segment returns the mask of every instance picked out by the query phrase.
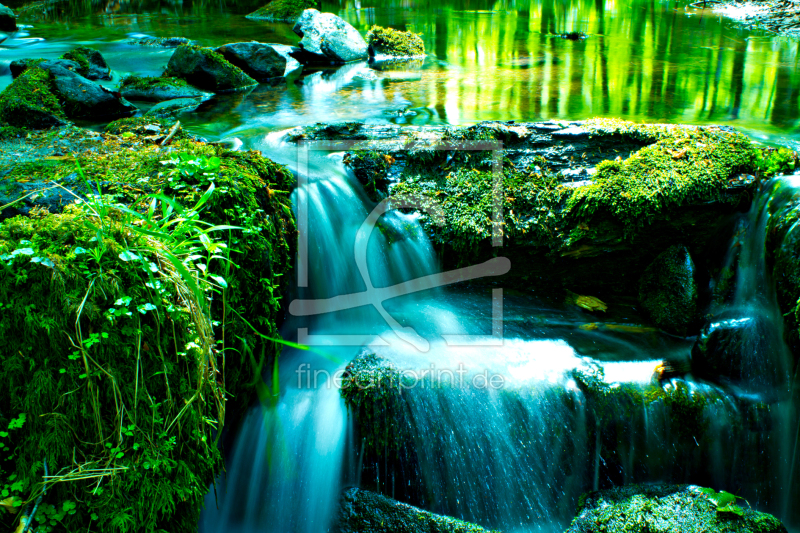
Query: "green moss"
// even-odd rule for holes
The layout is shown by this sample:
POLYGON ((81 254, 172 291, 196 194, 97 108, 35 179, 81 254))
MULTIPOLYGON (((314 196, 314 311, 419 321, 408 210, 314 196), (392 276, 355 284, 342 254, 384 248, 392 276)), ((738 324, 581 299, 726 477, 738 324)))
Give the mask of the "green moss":
POLYGON ((121 81, 120 88, 130 88, 140 90, 149 90, 157 88, 170 88, 175 87, 179 88, 188 87, 189 85, 186 81, 180 78, 172 77, 150 77, 128 76, 121 81))
POLYGON ((30 68, 25 71, 0 93, 0 122, 13 126, 25 128, 41 128, 59 125, 66 121, 66 117, 59 101, 54 92, 52 75, 46 70, 35 68, 30 68))
MULTIPOLYGON (((35 499, 41 485, 43 461, 46 457, 50 475, 76 475, 75 466, 98 469, 68 482, 50 484, 44 501, 54 522, 41 525, 69 531, 93 530, 194 532, 208 486, 222 467, 222 457, 213 441, 222 423, 236 423, 230 413, 243 413, 255 394, 253 384, 260 380, 262 368, 276 361, 279 346, 254 332, 276 338, 280 296, 291 259, 294 225, 286 191, 293 178, 289 171, 253 152, 229 152, 214 146, 178 140, 173 147, 190 159, 219 158, 215 193, 200 216, 204 221, 246 228, 218 234, 238 268, 223 273, 219 261, 212 274, 226 277, 228 290, 212 298, 208 313, 213 323, 213 352, 220 373, 210 376, 206 374, 197 314, 190 314, 192 296, 176 284, 161 256, 145 253, 144 263, 130 260, 123 253, 143 243, 115 211, 105 218, 101 242, 85 211, 73 205, 57 216, 43 212, 0 222, 0 333, 6 341, 0 355, 0 405, 0 430, 6 428, 10 418, 25 413, 27 424, 10 433, 10 452, 0 460, 0 484, 14 474, 18 483, 12 494, 22 501, 35 499), (76 513, 60 513, 68 502, 76 513), (101 244, 105 251, 96 259, 101 244)), ((161 192, 187 206, 195 205, 209 185, 207 175, 182 175, 179 182, 170 179, 168 156, 151 145, 132 151, 122 147, 109 153, 88 153, 78 157, 86 175, 120 200, 142 209, 145 191, 161 192)), ((26 181, 48 178, 69 188, 75 165, 61 164, 49 168, 33 165, 15 167, 7 179, 26 181)), ((149 238, 147 250, 170 249, 170 242, 149 238)))
POLYGON ((366 35, 366 40, 368 44, 376 48, 382 54, 394 56, 417 56, 424 55, 425 50, 423 41, 419 35, 411 32, 395 30, 395 29, 373 25, 366 35))
POLYGON ((239 68, 228 61, 220 54, 212 49, 193 45, 179 45, 174 53, 163 75, 166 78, 176 77, 184 79, 191 84, 197 87, 222 92, 234 91, 257 85, 257 81, 252 78, 239 68), (186 73, 181 72, 181 64, 173 65, 173 61, 186 61, 194 63, 196 67, 201 60, 195 56, 199 54, 205 63, 203 70, 186 73), (214 75, 210 77, 206 71, 213 71, 214 75))
POLYGON ((246 17, 257 20, 267 20, 293 22, 306 9, 319 9, 319 2, 316 0, 273 0, 246 17))
POLYGON ((27 132, 22 128, 11 126, 0 126, 0 141, 4 141, 17 138, 23 138, 26 136, 27 132))
POLYGON ((61 56, 61 59, 71 60, 78 64, 78 73, 85 75, 90 70, 90 63, 86 55, 94 51, 86 47, 79 47, 67 52, 61 56))

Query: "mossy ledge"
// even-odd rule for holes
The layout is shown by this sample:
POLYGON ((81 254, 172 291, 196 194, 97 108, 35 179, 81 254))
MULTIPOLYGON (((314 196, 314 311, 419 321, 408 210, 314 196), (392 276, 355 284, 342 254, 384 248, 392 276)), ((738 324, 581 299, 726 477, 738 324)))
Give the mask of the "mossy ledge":
POLYGON ((272 1, 245 17, 252 20, 257 20, 287 22, 294 22, 305 9, 319 9, 319 0, 272 0, 272 1))
MULTIPOLYGON (((106 136, 105 141, 71 159, 55 160, 51 164, 11 163, 4 169, 6 186, 59 183, 67 204, 61 213, 50 213, 34 204, 30 216, 17 216, 0 221, 0 333, 6 341, 0 356, 0 405, 0 445, 5 449, 0 464, 0 483, 17 509, 24 509, 42 494, 44 473, 51 475, 36 518, 38 531, 194 532, 207 490, 223 464, 216 442, 223 424, 233 424, 253 398, 264 366, 274 364, 280 350, 276 343, 280 296, 291 257, 295 226, 286 191, 294 179, 289 171, 254 152, 231 152, 215 146, 180 139, 174 142, 171 154, 135 139, 106 136), (151 232, 141 232, 132 213, 113 206, 118 203, 145 216, 153 199, 146 193, 160 193, 189 209, 205 196, 213 181, 216 187, 197 216, 210 224, 232 226, 227 230, 208 234, 217 254, 229 249, 234 267, 226 268, 223 262, 199 259, 217 280, 199 298, 168 257, 177 253, 177 235, 158 228, 169 214, 158 206, 151 232), (100 188, 108 195, 102 203, 72 201, 100 188), (77 162, 89 182, 79 180, 77 162)), ((8 514, 6 526, 16 528, 20 515, 8 514)), ((197 275, 196 258, 182 264, 197 275)))

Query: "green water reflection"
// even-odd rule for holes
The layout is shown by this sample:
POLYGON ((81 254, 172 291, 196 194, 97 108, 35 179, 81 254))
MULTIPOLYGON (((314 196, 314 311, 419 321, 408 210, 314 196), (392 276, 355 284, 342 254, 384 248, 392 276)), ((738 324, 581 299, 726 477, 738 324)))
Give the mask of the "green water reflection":
MULTIPOLYGON (((471 123, 482 120, 580 119, 592 116, 612 116, 641 121, 730 124, 766 138, 792 135, 799 117, 800 82, 797 41, 747 31, 709 12, 684 7, 684 2, 644 0, 531 0, 505 1, 459 0, 424 2, 409 0, 349 0, 342 3, 323 2, 323 10, 338 13, 363 32, 374 23, 422 33, 428 51, 436 56, 416 75, 369 83, 359 78, 347 81, 320 99, 295 87, 280 86, 257 92, 259 101, 241 104, 257 110, 258 126, 270 126, 269 114, 283 117, 274 126, 334 118, 389 120, 415 124, 442 123, 471 123), (389 118, 382 112, 393 106, 415 109, 416 115, 399 119, 389 118), (559 38, 560 33, 583 30, 589 38, 577 42, 559 38)), ((74 41, 99 43, 108 47, 135 32, 161 36, 183 35, 213 46, 235 40, 255 40, 296 44, 290 25, 248 21, 242 17, 260 2, 208 1, 159 2, 114 0, 107 2, 62 2, 27 14, 35 26, 30 32, 65 47, 74 41)), ((231 128, 248 121, 248 111, 239 109, 231 128)), ((123 71, 138 71, 130 61, 121 65, 123 71)), ((29 47, 46 53, 49 42, 29 47)))

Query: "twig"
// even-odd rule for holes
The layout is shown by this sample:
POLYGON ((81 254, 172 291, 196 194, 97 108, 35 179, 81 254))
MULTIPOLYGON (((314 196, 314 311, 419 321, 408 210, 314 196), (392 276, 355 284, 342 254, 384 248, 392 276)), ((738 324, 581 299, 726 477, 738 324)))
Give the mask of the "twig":
POLYGON ((178 119, 175 124, 171 128, 168 133, 168 134, 160 144, 160 146, 164 146, 169 143, 180 128, 180 122, 178 119))

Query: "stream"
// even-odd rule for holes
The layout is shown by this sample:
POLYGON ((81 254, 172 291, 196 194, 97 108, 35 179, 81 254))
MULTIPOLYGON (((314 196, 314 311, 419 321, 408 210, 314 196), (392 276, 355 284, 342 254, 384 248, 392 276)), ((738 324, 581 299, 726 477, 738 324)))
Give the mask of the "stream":
MULTIPOLYGON (((288 314, 281 332, 286 339, 312 346, 311 350, 284 349, 280 362, 280 400, 254 406, 234 434, 227 435, 227 470, 209 491, 199 530, 204 533, 318 533, 328 531, 336 515, 342 488, 361 485, 363 472, 369 472, 371 488, 437 512, 508 532, 564 531, 581 493, 619 483, 650 482, 703 483, 737 488, 754 507, 774 513, 789 526, 797 526, 800 486, 791 476, 798 458, 795 411, 785 382, 763 424, 775 429, 767 436, 733 427, 741 406, 714 383, 680 381, 698 394, 716 395, 704 412, 715 449, 674 450, 663 405, 644 405, 631 416, 629 430, 612 450, 594 437, 583 394, 569 371, 588 362, 602 366, 608 381, 648 384, 660 360, 688 360, 694 341, 634 327, 645 321, 632 306, 622 306, 604 321, 631 325, 631 329, 581 328, 588 321, 583 311, 546 296, 503 289, 489 282, 426 288, 414 284, 441 271, 437 256, 415 215, 387 211, 374 231, 364 225, 375 206, 336 151, 300 150, 286 141, 285 129, 317 122, 351 121, 418 126, 471 124, 485 120, 577 120, 598 116, 645 122, 732 126, 766 144, 800 149, 800 78, 798 41, 743 29, 733 22, 678 1, 530 0, 416 2, 348 0, 337 3, 322 1, 321 10, 336 13, 364 33, 373 23, 421 33, 429 55, 416 66, 373 71, 365 62, 306 73, 274 86, 261 85, 247 92, 215 96, 183 121, 186 129, 204 138, 255 150, 295 171, 300 179, 292 197, 297 215, 308 217, 299 234, 306 252, 294 287, 283 302, 322 300, 384 288, 383 307, 366 305, 315 314, 288 314), (381 355, 408 372, 462 372, 473 386, 440 388, 413 387, 403 393, 404 407, 414 427, 415 464, 371 464, 338 388, 343 369, 366 346, 380 347, 381 355), (504 387, 477 386, 479 377, 501 376, 504 387), (563 39, 561 33, 585 31, 582 42, 563 39), (492 320, 501 308, 500 342, 492 320)), ((127 74, 160 75, 173 50, 129 45, 128 38, 183 36, 211 46, 250 40, 296 45, 290 24, 245 20, 259 1, 87 1, 54 3, 29 26, 0 43, 0 90, 11 82, 8 63, 22 57, 55 58, 79 44, 100 49, 114 73, 112 88, 127 74)), ((724 259, 738 271, 734 302, 714 314, 772 324, 744 364, 751 379, 739 393, 761 399, 781 376, 791 373, 791 355, 782 340, 782 319, 764 261, 765 230, 776 188, 800 192, 800 182, 788 177, 763 185, 724 259), (768 366, 778 377, 759 372, 768 366)))

